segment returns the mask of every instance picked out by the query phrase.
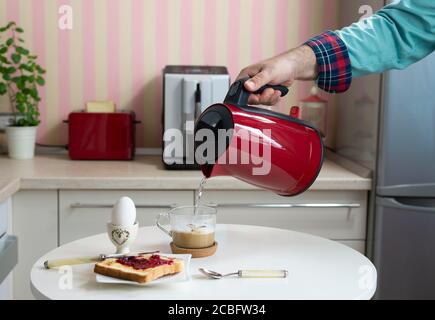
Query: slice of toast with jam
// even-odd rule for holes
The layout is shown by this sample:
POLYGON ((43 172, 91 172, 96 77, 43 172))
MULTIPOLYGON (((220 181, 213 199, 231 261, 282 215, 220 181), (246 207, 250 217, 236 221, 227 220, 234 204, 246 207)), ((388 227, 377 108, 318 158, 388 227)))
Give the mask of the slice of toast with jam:
POLYGON ((179 259, 164 257, 157 254, 145 254, 147 255, 128 256, 116 259, 109 259, 96 263, 94 268, 94 272, 103 275, 120 279, 134 281, 140 283, 147 283, 164 276, 178 273, 183 271, 184 265, 183 261, 179 259))

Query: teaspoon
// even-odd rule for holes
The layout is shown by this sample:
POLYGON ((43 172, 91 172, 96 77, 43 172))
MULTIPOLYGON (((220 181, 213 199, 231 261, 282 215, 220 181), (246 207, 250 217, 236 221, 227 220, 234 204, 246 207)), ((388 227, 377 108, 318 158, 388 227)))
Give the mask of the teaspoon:
POLYGON ((289 275, 287 270, 240 270, 233 273, 223 274, 207 269, 203 268, 199 268, 199 271, 206 276, 213 279, 221 279, 225 277, 232 276, 237 276, 241 278, 285 278, 289 275))

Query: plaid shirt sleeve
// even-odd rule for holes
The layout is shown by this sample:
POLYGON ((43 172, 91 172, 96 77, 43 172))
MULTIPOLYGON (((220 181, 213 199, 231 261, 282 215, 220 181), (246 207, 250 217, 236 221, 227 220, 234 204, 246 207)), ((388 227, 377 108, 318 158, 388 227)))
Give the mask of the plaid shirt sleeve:
POLYGON ((312 38, 304 44, 307 45, 314 51, 317 61, 319 74, 316 82, 319 88, 331 93, 338 93, 346 91, 350 87, 352 79, 352 69, 347 47, 340 37, 332 31, 327 31, 327 32, 312 38))

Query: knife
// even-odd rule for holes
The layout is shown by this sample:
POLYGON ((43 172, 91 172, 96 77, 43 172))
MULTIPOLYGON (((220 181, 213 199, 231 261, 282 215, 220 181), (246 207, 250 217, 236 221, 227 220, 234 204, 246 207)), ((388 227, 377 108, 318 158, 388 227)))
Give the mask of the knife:
POLYGON ((149 254, 157 253, 160 251, 153 251, 151 252, 145 252, 134 254, 101 254, 97 256, 80 257, 63 259, 45 260, 44 265, 45 269, 50 269, 66 265, 74 265, 94 263, 103 261, 107 259, 127 257, 129 256, 149 254))

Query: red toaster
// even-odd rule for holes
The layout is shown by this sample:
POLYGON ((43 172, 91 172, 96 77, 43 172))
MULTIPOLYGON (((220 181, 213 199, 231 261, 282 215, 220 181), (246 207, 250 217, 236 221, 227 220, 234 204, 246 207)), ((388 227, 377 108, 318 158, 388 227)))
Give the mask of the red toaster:
POLYGON ((96 113, 81 111, 83 112, 74 112, 70 113, 67 121, 69 127, 68 130, 69 136, 68 143, 69 157, 73 160, 133 160, 135 153, 135 125, 140 122, 136 121, 134 112, 96 113))

